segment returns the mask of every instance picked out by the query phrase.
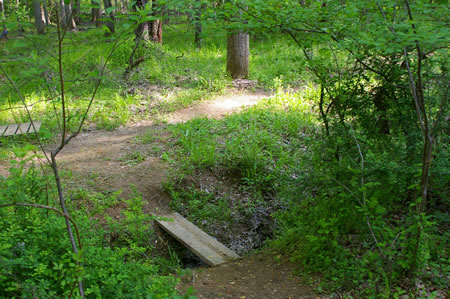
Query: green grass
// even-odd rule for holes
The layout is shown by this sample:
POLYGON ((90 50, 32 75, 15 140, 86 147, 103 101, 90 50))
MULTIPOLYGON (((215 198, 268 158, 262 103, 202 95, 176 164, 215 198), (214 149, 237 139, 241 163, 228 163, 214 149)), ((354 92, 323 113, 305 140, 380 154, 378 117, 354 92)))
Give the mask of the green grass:
POLYGON ((143 154, 138 151, 134 151, 120 158, 120 161, 129 166, 134 166, 139 164, 145 161, 145 156, 144 158, 143 154))
MULTIPOLYGON (((131 84, 145 83, 142 89, 154 84, 160 88, 162 100, 143 115, 135 115, 128 110, 131 105, 137 104, 149 95, 129 95, 127 87, 122 77, 134 44, 133 36, 125 37, 112 56, 92 110, 88 120, 103 129, 112 129, 125 124, 131 120, 148 117, 152 114, 163 113, 190 105, 196 101, 206 99, 223 92, 230 81, 225 72, 226 53, 225 32, 221 29, 210 27, 205 34, 203 49, 199 50, 194 47, 192 29, 185 25, 171 25, 164 28, 164 46, 150 45, 139 50, 137 56, 149 57, 130 78, 131 84)), ((27 39, 11 34, 11 39, 2 45, 0 52, 4 66, 9 74, 16 83, 28 104, 33 104, 32 115, 44 121, 44 126, 55 132, 57 126, 52 105, 59 109, 60 103, 59 97, 49 101, 59 91, 57 63, 57 50, 54 29, 50 29, 46 36, 27 35, 27 39)), ((75 126, 75 120, 79 120, 90 98, 100 65, 114 44, 103 37, 103 29, 90 29, 82 32, 69 32, 63 45, 63 61, 69 111, 75 126)), ((252 40, 251 57, 251 79, 259 80, 263 87, 272 87, 274 78, 281 77, 288 84, 299 82, 301 76, 296 70, 303 69, 303 61, 293 45, 283 37, 268 37, 263 40, 259 39, 252 40)), ((21 105, 18 97, 12 89, 5 88, 1 90, 0 110, 21 105)), ((0 118, 0 123, 10 123, 16 117, 22 121, 27 119, 23 109, 2 111, 0 118)))
POLYGON ((220 220, 227 215, 237 213, 252 216, 258 206, 272 207, 275 202, 266 202, 267 197, 281 199, 285 204, 291 199, 297 196, 296 177, 301 169, 305 156, 307 140, 316 129, 317 124, 312 105, 316 95, 315 90, 307 89, 301 93, 284 93, 280 91, 273 97, 265 100, 241 113, 229 116, 222 120, 211 120, 203 118, 195 119, 186 123, 167 127, 172 134, 173 147, 169 151, 167 160, 177 169, 165 187, 173 197, 172 206, 175 210, 182 211, 192 220, 201 225, 201 219, 220 220), (239 199, 231 205, 231 198, 224 198, 218 194, 212 195, 201 190, 195 185, 186 187, 183 181, 189 177, 197 178, 204 172, 211 173, 216 177, 226 177, 231 179, 231 186, 240 192, 248 195, 248 200, 239 199))

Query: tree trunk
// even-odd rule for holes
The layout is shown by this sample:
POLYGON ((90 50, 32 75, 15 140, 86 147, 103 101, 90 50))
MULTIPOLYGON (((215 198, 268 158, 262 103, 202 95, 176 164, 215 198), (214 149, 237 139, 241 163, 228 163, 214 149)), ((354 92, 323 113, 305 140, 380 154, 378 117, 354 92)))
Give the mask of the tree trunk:
MULTIPOLYGON (((111 33, 115 33, 115 26, 113 22, 114 18, 114 16, 112 12, 108 15, 110 16, 110 21, 106 21, 105 24, 108 28, 109 29, 110 33, 107 33, 106 32, 106 36, 111 35, 109 34, 111 33)), ((105 10, 111 7, 112 7, 111 0, 103 0, 105 10)))
POLYGON ((4 12, 4 5, 3 0, 0 0, 0 13, 4 12))
POLYGON ((45 32, 45 26, 43 22, 42 21, 42 13, 40 4, 39 0, 33 0, 32 4, 33 6, 33 13, 35 20, 35 26, 38 33, 39 34, 44 34, 45 32))
MULTIPOLYGON (((150 22, 151 38, 151 41, 162 44, 162 28, 163 24, 161 20, 157 20, 150 22)), ((152 7, 153 15, 155 15, 155 8, 159 7, 156 0, 153 0, 152 3, 152 7)))
POLYGON ((50 23, 49 14, 48 16, 47 0, 43 0, 43 9, 45 24, 48 26, 50 23))
POLYGON ((194 40, 196 48, 200 49, 202 46, 202 42, 203 42, 202 38, 202 34, 203 30, 201 20, 202 12, 205 8, 205 7, 202 3, 201 5, 201 0, 197 0, 197 6, 194 18, 194 29, 195 33, 194 40))
POLYGON ((72 1, 70 4, 64 5, 65 9, 66 20, 66 24, 64 25, 68 26, 69 29, 76 29, 76 24, 73 17, 72 1))
POLYGON ((92 8, 91 13, 92 11, 92 23, 95 23, 96 27, 100 27, 102 26, 101 17, 101 3, 99 0, 98 2, 93 0, 91 0, 91 4, 94 5, 98 5, 98 7, 96 8, 92 8))
MULTIPOLYGON (((151 22, 145 22, 140 24, 139 24, 137 29, 135 30, 135 34, 137 39, 141 39, 146 41, 150 40, 150 34, 151 22)), ((144 9, 145 5, 149 2, 146 0, 139 0, 133 5, 134 11, 136 11, 138 7, 140 9, 144 9)), ((152 6, 152 2, 150 0, 150 6, 152 6)))
POLYGON ((239 33, 234 33, 228 37, 227 44, 227 71, 233 79, 247 78, 249 73, 249 36, 247 33, 237 32, 239 33))
POLYGON ((139 23, 138 27, 135 32, 136 36, 136 38, 139 38, 143 40, 148 41, 150 40, 150 36, 149 34, 150 30, 150 26, 149 22, 145 22, 140 24, 139 23))
POLYGON ((62 27, 65 28, 67 23, 66 16, 65 5, 64 0, 60 0, 60 22, 62 27))
POLYGON ((80 19, 81 5, 81 0, 75 0, 74 6, 73 9, 73 18, 75 23, 78 24, 80 23, 80 19))
POLYGON ((162 21, 160 20, 156 20, 151 22, 151 39, 154 43, 155 42, 162 44, 162 21))

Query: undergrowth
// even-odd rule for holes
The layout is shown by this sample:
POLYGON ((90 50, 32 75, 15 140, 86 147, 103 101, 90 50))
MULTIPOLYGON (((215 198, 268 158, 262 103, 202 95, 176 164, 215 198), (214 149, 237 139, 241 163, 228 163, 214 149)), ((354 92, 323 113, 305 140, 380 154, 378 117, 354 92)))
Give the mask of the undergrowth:
MULTIPOLYGON (((231 83, 225 72, 226 56, 226 35, 224 29, 210 26, 205 33, 204 46, 200 51, 194 47, 192 28, 184 24, 168 25, 165 29, 163 46, 148 42, 137 51, 136 57, 146 56, 145 62, 131 72, 126 81, 123 76, 135 43, 132 36, 124 36, 113 53, 89 116, 88 123, 100 129, 110 130, 134 121, 159 116, 190 105, 196 101, 208 99, 224 92, 231 83)), ((49 27, 49 34, 43 36, 26 33, 26 38, 11 32, 9 40, 1 43, 0 54, 4 58, 2 64, 23 95, 33 117, 43 123, 42 128, 49 136, 58 129, 58 120, 54 113, 54 107, 59 105, 61 100, 57 88, 56 50, 53 39, 54 28, 49 27)), ((64 50, 63 55, 67 101, 71 103, 68 110, 70 130, 75 130, 90 99, 94 85, 99 76, 100 65, 104 62, 101 58, 113 47, 113 43, 104 36, 104 29, 81 28, 83 31, 69 32, 63 44, 64 50)), ((272 88, 273 79, 282 76, 286 83, 297 83, 302 75, 293 70, 301 68, 303 60, 294 55, 294 46, 286 39, 284 43, 278 39, 255 36, 252 46, 251 79, 257 80, 261 88, 272 88), (268 63, 276 59, 277 64, 268 63), (286 55, 280 56, 280 51, 286 55)), ((0 90, 0 124, 8 124, 16 122, 26 122, 28 118, 19 99, 5 77, 1 77, 1 82, 6 88, 0 90)))
MULTIPOLYGON (((65 229, 64 217, 51 211, 39 208, 11 206, 0 208, 0 293, 0 297, 68 297, 76 282, 82 278, 85 286, 86 297, 114 297, 167 298, 173 295, 177 280, 157 263, 151 241, 155 237, 151 225, 154 217, 144 214, 142 197, 137 193, 125 202, 125 206, 119 219, 110 218, 105 210, 119 202, 118 193, 96 193, 81 189, 69 191, 68 202, 72 217, 78 226, 82 248, 78 254, 73 254, 67 246, 69 242, 65 229)), ((26 158, 10 169, 11 175, 7 178, 0 177, 0 204, 23 203, 38 205, 52 205, 55 191, 48 184, 48 179, 35 167, 24 169, 26 158)))
MULTIPOLYGON (((382 140, 371 140, 364 130, 354 130, 352 126, 335 124, 336 131, 329 135, 322 129, 314 107, 319 99, 319 92, 312 87, 296 93, 283 93, 280 88, 276 95, 241 113, 229 116, 222 120, 197 119, 170 127, 174 148, 169 148, 171 162, 176 169, 166 187, 173 198, 172 206, 200 225, 203 220, 213 221, 230 214, 242 224, 245 218, 255 217, 261 208, 266 209, 265 217, 275 220, 276 225, 269 228, 277 232, 270 244, 271 249, 290 255, 292 262, 297 263, 302 273, 321 273, 322 279, 315 281, 316 290, 329 292, 339 290, 352 297, 396 297, 412 293, 416 296, 438 296, 438 290, 445 289, 449 265, 445 262, 448 234, 445 229, 449 222, 442 217, 448 202, 445 195, 434 204, 434 212, 418 220, 403 207, 408 195, 405 190, 415 191, 413 180, 419 172, 417 165, 405 166, 408 156, 408 150, 399 136, 387 136, 382 140), (411 235, 417 228, 418 222, 425 236, 420 243, 420 282, 415 290, 404 289, 406 275, 405 270, 410 260, 407 249, 411 246, 411 235), (228 181, 245 195, 237 199, 228 198, 228 204, 221 202, 220 194, 210 195, 201 190, 204 173, 211 173, 222 182, 228 181), (362 152, 364 162, 362 170, 358 147, 362 152), (197 181, 186 185, 188 180, 197 181), (339 159, 335 158, 339 148, 339 159)), ((435 192, 445 192, 442 184, 448 176, 448 167, 442 164, 448 157, 445 144, 436 149, 432 180, 435 192)), ((412 202, 409 207, 414 207, 418 202, 412 202)))

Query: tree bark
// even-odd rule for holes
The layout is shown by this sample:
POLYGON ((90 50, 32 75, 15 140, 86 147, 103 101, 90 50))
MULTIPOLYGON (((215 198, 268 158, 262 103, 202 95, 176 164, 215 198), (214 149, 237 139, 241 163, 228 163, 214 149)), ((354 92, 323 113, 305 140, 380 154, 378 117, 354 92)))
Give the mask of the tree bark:
POLYGON ((249 36, 247 33, 237 32, 239 33, 234 33, 229 36, 227 42, 227 72, 231 75, 232 79, 238 79, 247 78, 249 73, 249 36))
POLYGON ((95 23, 96 27, 100 27, 102 26, 101 17, 101 11, 102 13, 101 7, 101 3, 102 2, 98 1, 91 0, 91 4, 100 6, 96 8, 92 8, 91 13, 92 11, 92 23, 95 23))
POLYGON ((202 12, 205 8, 205 7, 202 3, 201 5, 201 0, 197 0, 197 5, 196 12, 194 18, 194 23, 195 21, 194 28, 195 33, 194 40, 196 48, 200 49, 202 46, 203 39, 202 37, 203 29, 201 21, 202 12))
POLYGON ((156 20, 151 22, 151 40, 154 42, 162 44, 162 24, 161 20, 156 20))
POLYGON ((3 0, 0 0, 0 13, 4 12, 4 5, 3 0))
MULTIPOLYGON (((162 36, 162 28, 163 24, 161 20, 157 20, 150 22, 151 37, 151 41, 162 44, 163 41, 162 36)), ((155 8, 158 6, 157 1, 153 0, 152 2, 152 6, 153 14, 155 14, 155 8)))
POLYGON ((33 6, 33 13, 35 20, 35 26, 38 33, 39 34, 44 34, 45 32, 45 26, 42 20, 42 13, 40 4, 39 0, 33 0, 32 4, 33 6))
MULTIPOLYGON (((110 21, 106 21, 105 24, 107 26, 111 33, 115 33, 115 26, 113 20, 114 20, 114 16, 112 12, 108 15, 110 16, 110 21)), ((112 7, 111 0, 103 0, 105 10, 111 7, 112 7)), ((106 33, 106 36, 110 35, 110 33, 106 33)))
POLYGON ((66 24, 64 25, 68 26, 69 29, 76 29, 76 24, 73 17, 72 1, 70 4, 64 5, 66 18, 66 24))
MULTIPOLYGON (((147 41, 151 40, 150 39, 150 34, 151 22, 145 22, 140 24, 139 24, 137 29, 135 31, 136 38, 139 39, 147 41)), ((146 0, 139 0, 133 5, 134 11, 136 11, 138 7, 140 9, 144 9, 145 5, 149 2, 146 0)), ((150 0, 150 6, 152 6, 152 2, 150 0)))
POLYGON ((73 9, 73 18, 75 23, 78 24, 80 23, 80 19, 81 5, 81 0, 75 0, 74 6, 73 9))
POLYGON ((45 24, 48 25, 50 24, 50 21, 48 11, 47 4, 47 0, 43 0, 43 9, 45 24))

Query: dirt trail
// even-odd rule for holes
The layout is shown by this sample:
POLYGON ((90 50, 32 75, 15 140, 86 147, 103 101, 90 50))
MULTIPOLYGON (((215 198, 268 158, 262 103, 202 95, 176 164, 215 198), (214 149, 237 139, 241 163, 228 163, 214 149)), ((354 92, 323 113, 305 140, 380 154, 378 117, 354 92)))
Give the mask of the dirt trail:
POLYGON ((236 298, 247 299, 251 298, 260 299, 279 299, 309 298, 313 299, 320 298, 328 298, 315 295, 309 286, 298 277, 292 274, 295 270, 293 265, 286 261, 275 261, 275 257, 265 254, 257 254, 242 258, 234 262, 225 264, 212 268, 199 268, 193 270, 192 276, 185 278, 178 287, 178 291, 183 293, 192 285, 197 292, 196 294, 198 298, 236 298))
MULTIPOLYGON (((167 210, 167 197, 161 190, 161 184, 166 177, 167 166, 158 158, 147 154, 153 145, 135 142, 137 136, 144 134, 158 135, 166 126, 157 124, 151 120, 147 120, 126 127, 122 127, 113 131, 90 131, 82 133, 67 146, 63 150, 58 157, 63 169, 71 171, 87 184, 93 181, 100 190, 122 190, 125 197, 131 193, 130 184, 134 185, 147 203, 147 212, 160 213, 167 210), (139 163, 133 164, 133 157, 145 159, 139 163)), ((227 114, 235 112, 244 107, 254 105, 259 100, 269 95, 263 92, 253 92, 235 91, 211 101, 202 102, 194 106, 177 111, 168 115, 166 120, 170 124, 184 122, 197 117, 220 118, 227 114)))
MULTIPOLYGON (((148 154, 152 144, 142 144, 135 141, 137 136, 144 134, 164 134, 165 125, 160 125, 151 120, 147 120, 111 131, 100 131, 94 130, 84 132, 65 147, 58 157, 62 170, 69 171, 73 174, 73 181, 76 186, 83 185, 102 191, 123 190, 122 196, 126 198, 131 195, 132 189, 129 185, 134 185, 143 196, 146 203, 145 212, 160 214, 168 211, 169 197, 161 190, 161 185, 167 176, 168 166, 157 156, 148 154), (144 159, 134 164, 134 158, 144 159)), ((179 286, 180 292, 193 285, 199 298, 317 298, 310 289, 296 277, 292 275, 293 266, 288 263, 277 263, 271 256, 256 255, 243 258, 231 263, 212 268, 200 268, 193 270, 192 279, 184 280, 179 286)), ((220 118, 227 114, 238 111, 244 107, 256 104, 259 100, 269 95, 263 92, 234 91, 212 101, 204 102, 188 108, 180 110, 168 115, 167 120, 169 124, 184 122, 196 117, 220 118)), ((0 165, 0 176, 5 172, 5 168, 0 165)), ((111 213, 120 215, 120 209, 111 213)))

